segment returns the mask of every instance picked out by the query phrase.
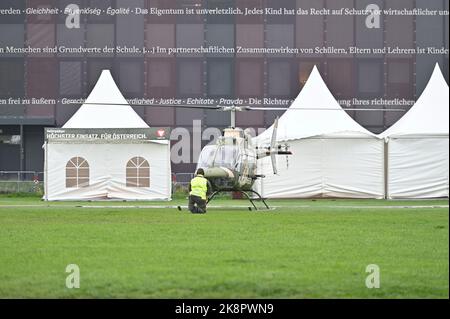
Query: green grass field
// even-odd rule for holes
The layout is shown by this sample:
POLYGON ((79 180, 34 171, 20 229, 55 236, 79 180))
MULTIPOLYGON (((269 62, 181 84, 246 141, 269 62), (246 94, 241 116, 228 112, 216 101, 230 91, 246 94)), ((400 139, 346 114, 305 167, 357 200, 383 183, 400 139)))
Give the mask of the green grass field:
POLYGON ((273 201, 269 203, 277 209, 267 212, 248 212, 248 202, 222 199, 214 202, 207 215, 193 215, 167 207, 186 202, 180 199, 169 203, 125 203, 121 202, 69 203, 45 203, 36 198, 10 198, 2 196, 0 200, 0 298, 293 298, 449 298, 449 218, 448 201, 425 201, 305 200, 273 201), (81 289, 65 288, 66 275, 65 269, 68 264, 77 264, 81 271, 81 289), (365 285, 368 264, 377 264, 381 271, 381 289, 367 289, 365 285))

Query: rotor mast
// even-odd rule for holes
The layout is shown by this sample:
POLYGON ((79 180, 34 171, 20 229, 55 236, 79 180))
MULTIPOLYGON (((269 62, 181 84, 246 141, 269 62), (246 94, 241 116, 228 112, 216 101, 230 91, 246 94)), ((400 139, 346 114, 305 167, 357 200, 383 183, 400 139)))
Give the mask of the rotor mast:
POLYGON ((236 128, 236 109, 233 108, 231 111, 231 117, 230 122, 231 128, 236 128))
MULTIPOLYGON (((238 112, 247 110, 250 107, 241 107, 233 105, 234 106, 228 106, 222 107, 222 111, 229 111, 230 113, 230 127, 232 128, 236 128, 236 113, 238 112)), ((220 107, 219 105, 218 107, 220 107)))

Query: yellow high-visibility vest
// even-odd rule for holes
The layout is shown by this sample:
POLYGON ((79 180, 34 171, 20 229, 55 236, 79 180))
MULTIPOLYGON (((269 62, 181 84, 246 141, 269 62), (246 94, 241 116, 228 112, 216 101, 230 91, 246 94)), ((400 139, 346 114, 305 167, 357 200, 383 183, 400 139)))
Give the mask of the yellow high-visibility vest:
POLYGON ((191 190, 190 195, 200 197, 205 200, 207 199, 208 182, 207 179, 200 175, 198 176, 197 176, 191 180, 191 190))

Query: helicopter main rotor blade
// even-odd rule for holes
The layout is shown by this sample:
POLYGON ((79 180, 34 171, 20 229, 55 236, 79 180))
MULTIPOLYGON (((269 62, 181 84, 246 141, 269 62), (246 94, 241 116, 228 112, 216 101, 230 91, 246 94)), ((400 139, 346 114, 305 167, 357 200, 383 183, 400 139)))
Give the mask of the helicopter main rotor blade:
POLYGON ((402 109, 384 109, 376 108, 378 109, 360 108, 347 108, 343 109, 329 108, 299 108, 277 107, 261 107, 239 106, 208 105, 204 105, 168 104, 137 104, 129 103, 131 104, 109 103, 83 103, 89 105, 101 105, 106 106, 110 105, 115 106, 121 106, 144 107, 168 107, 190 109, 218 110, 223 111, 280 111, 280 112, 289 110, 298 111, 356 111, 379 112, 405 112, 408 110, 402 109))
POLYGON ((298 111, 372 111, 372 112, 376 111, 381 112, 379 111, 386 112, 405 112, 408 110, 402 109, 378 109, 356 108, 345 108, 340 109, 330 108, 291 108, 269 107, 248 107, 244 110, 251 111, 285 111, 289 110, 298 111))
POLYGON ((110 103, 83 103, 86 105, 91 105, 110 106, 108 105, 115 106, 128 106, 137 107, 141 106, 146 107, 171 107, 175 108, 196 109, 217 110, 222 110, 223 108, 222 106, 204 105, 205 106, 199 105, 182 105, 176 104, 172 105, 168 104, 135 104, 129 103, 131 104, 110 103))

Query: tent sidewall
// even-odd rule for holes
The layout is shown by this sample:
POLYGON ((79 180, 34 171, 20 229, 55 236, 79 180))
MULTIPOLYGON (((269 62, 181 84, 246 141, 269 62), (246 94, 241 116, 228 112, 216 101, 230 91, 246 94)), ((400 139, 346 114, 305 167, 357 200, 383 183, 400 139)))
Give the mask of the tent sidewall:
POLYGON ((422 136, 416 136, 414 137, 392 137, 388 139, 387 156, 388 160, 387 169, 388 188, 387 197, 390 199, 418 199, 441 198, 449 197, 449 136, 436 137, 422 136))
POLYGON ((255 188, 261 192, 264 197, 271 198, 309 198, 314 197, 337 198, 370 198, 381 199, 385 197, 384 162, 384 141, 372 137, 362 138, 312 138, 293 141, 289 142, 294 155, 288 158, 289 165, 287 169, 285 160, 278 156, 278 167, 279 173, 276 177, 273 173, 270 158, 260 160, 259 172, 267 177, 257 184, 255 188))
POLYGON ((148 143, 144 144, 45 144, 45 174, 46 186, 44 198, 49 201, 70 200, 90 200, 111 199, 134 200, 170 200, 171 196, 170 161, 166 158, 170 156, 169 143, 148 143), (126 187, 126 170, 128 161, 135 157, 142 157, 150 163, 150 188, 126 187), (80 188, 66 188, 66 165, 74 157, 83 157, 89 164, 89 186, 80 188))

